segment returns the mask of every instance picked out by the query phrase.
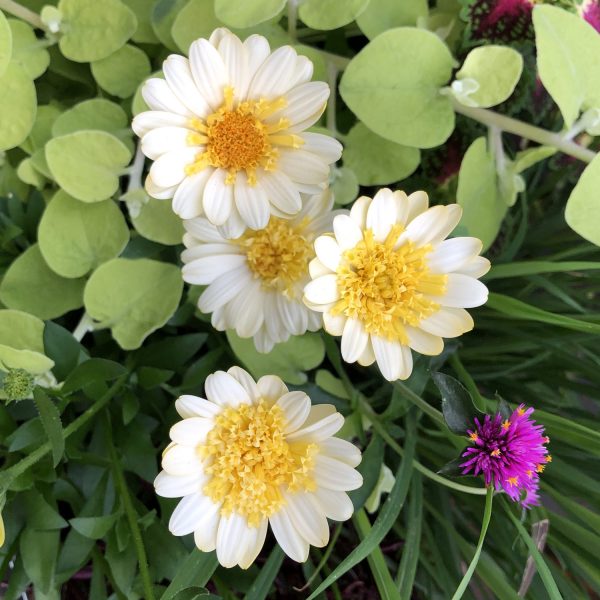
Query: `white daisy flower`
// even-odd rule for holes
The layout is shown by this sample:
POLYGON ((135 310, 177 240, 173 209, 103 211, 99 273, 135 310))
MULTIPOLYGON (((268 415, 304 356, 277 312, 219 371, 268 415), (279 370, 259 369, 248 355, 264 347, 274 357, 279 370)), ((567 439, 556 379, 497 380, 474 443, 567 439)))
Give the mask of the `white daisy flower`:
POLYGON ((465 308, 480 306, 486 302, 489 290, 478 279, 490 269, 490 261, 478 255, 483 245, 477 238, 465 237, 445 239, 459 222, 462 212, 458 204, 428 208, 428 198, 426 192, 416 192, 407 197, 404 192, 381 189, 374 198, 362 197, 355 202, 349 215, 335 216, 333 223, 334 234, 319 237, 315 242, 316 258, 310 263, 310 274, 313 280, 306 286, 304 300, 309 307, 324 313, 324 327, 331 335, 342 336, 341 351, 345 361, 366 366, 376 361, 386 380, 408 379, 413 367, 411 348, 424 355, 439 355, 443 349, 443 338, 457 337, 473 328, 473 320, 465 308))
POLYGON ((135 116, 132 127, 142 139, 142 150, 153 162, 146 183, 147 192, 157 199, 173 198, 173 210, 185 219, 203 215, 216 226, 227 224, 237 237, 248 227, 259 230, 266 226, 273 209, 288 216, 296 214, 302 207, 300 192, 314 194, 326 188, 330 164, 338 160, 341 154, 341 145, 330 136, 305 132, 323 113, 330 92, 327 83, 310 81, 314 69, 311 61, 286 45, 271 52, 268 41, 262 36, 252 35, 243 42, 227 29, 216 29, 209 40, 200 39, 192 43, 188 58, 176 55, 169 56, 162 65, 165 79, 151 78, 145 84, 141 93, 151 110, 135 116))
POLYGON ((310 544, 322 548, 329 540, 328 518, 343 522, 353 514, 353 506, 346 492, 362 486, 362 476, 354 469, 361 461, 360 451, 349 442, 332 436, 343 426, 344 419, 331 404, 312 406, 309 397, 301 391, 290 392, 277 376, 264 376, 256 382, 242 368, 234 367, 227 372, 218 371, 207 378, 205 385, 206 399, 187 395, 176 400, 176 408, 183 419, 170 429, 171 443, 163 453, 162 470, 154 482, 157 493, 164 497, 183 497, 170 517, 169 528, 174 535, 181 536, 193 533, 197 548, 206 552, 216 549, 218 559, 222 566, 248 568, 262 549, 269 523, 277 541, 287 555, 299 562, 307 560, 310 544))
POLYGON ((230 239, 204 217, 183 221, 186 231, 183 242, 187 248, 182 254, 184 280, 189 283, 209 286, 199 298, 198 307, 203 312, 212 314, 212 325, 219 330, 234 329, 241 338, 253 337, 256 348, 261 352, 269 352, 276 343, 284 342, 292 335, 301 335, 307 331, 316 331, 322 327, 322 315, 308 308, 302 301, 304 287, 310 280, 308 265, 315 255, 313 244, 316 237, 331 229, 333 216, 343 211, 332 212, 333 196, 327 191, 305 199, 302 210, 290 220, 272 216, 267 226, 257 231, 249 230, 238 239, 230 239))

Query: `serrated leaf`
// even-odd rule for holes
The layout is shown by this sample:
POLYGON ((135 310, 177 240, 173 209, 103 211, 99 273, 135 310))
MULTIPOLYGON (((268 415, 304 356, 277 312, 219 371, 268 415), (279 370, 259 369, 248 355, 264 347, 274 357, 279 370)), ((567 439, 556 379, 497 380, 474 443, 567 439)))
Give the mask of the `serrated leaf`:
POLYGON ((131 350, 137 348, 150 333, 163 326, 176 310, 183 290, 183 284, 179 268, 174 265, 147 259, 134 260, 118 258, 103 264, 92 274, 85 288, 84 301, 87 312, 99 323, 99 327, 110 327, 115 339, 123 349, 131 350))
POLYGON ((442 397, 442 412, 448 428, 454 433, 460 435, 464 435, 469 428, 473 427, 476 411, 469 393, 460 382, 448 375, 439 372, 432 374, 432 378, 442 397))
POLYGON ((46 146, 46 160, 54 178, 63 190, 78 200, 86 202, 98 202, 111 197, 119 188, 119 176, 131 159, 131 152, 118 138, 108 133, 100 131, 79 131, 74 133, 52 139, 46 146))
POLYGON ((414 28, 401 27, 384 32, 362 49, 352 60, 345 71, 340 84, 340 92, 347 105, 366 126, 380 136, 400 144, 421 148, 428 148, 440 145, 449 137, 454 128, 454 111, 449 98, 440 94, 440 90, 450 79, 454 61, 447 47, 434 33, 414 28), (401 63, 393 57, 403 56, 401 63))
POLYGON ((28 136, 34 124, 37 106, 36 91, 32 80, 23 67, 19 64, 11 62, 0 77, 0 152, 20 145, 28 136))
POLYGON ((59 463, 63 455, 65 446, 60 415, 58 410, 54 403, 40 387, 36 387, 33 392, 34 401, 43 427, 51 446, 54 468, 59 463))

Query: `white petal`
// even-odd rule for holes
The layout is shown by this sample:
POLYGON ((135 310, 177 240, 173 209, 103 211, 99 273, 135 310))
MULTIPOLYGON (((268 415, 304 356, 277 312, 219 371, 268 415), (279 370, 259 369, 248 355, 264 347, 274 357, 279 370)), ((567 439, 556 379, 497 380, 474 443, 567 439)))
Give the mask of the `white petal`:
POLYGON ((360 473, 343 462, 321 454, 316 456, 314 473, 318 485, 331 490, 342 491, 348 491, 358 489, 363 484, 363 479, 360 473))
POLYGON ((169 433, 170 437, 175 443, 186 446, 191 446, 195 447, 204 442, 208 433, 214 426, 214 420, 201 417, 191 417, 178 422, 172 426, 169 433))
POLYGON ((218 371, 208 376, 205 382, 205 390, 207 398, 211 401, 222 406, 230 406, 234 407, 240 404, 250 404, 251 400, 248 394, 244 388, 234 377, 223 371, 218 371))
POLYGON ((293 525, 289 517, 285 511, 282 510, 272 515, 269 520, 273 533, 279 545, 289 557, 298 562, 302 563, 307 560, 309 551, 309 544, 298 532, 293 525))
POLYGON ((203 97, 213 110, 217 110, 223 102, 224 97, 223 92, 229 81, 226 67, 221 56, 214 46, 204 39, 199 39, 191 44, 189 52, 191 72, 195 83, 203 97))
POLYGON ((344 423, 344 417, 339 413, 335 412, 315 422, 311 423, 309 419, 306 420, 303 427, 286 436, 287 442, 319 442, 332 436, 340 430, 344 423))
POLYGON ((278 166, 292 181, 304 184, 324 185, 327 181, 329 176, 329 166, 322 158, 317 155, 307 151, 298 149, 281 149, 279 157, 278 166))
POLYGON ((240 554, 238 564, 243 569, 249 568, 260 552, 264 544, 268 527, 268 520, 264 519, 257 527, 249 527, 245 534, 245 550, 240 554))
POLYGON ((161 471, 154 480, 154 485, 156 493, 160 496, 170 498, 176 498, 186 496, 191 494, 200 493, 206 478, 202 472, 197 472, 186 475, 178 476, 171 475, 164 471, 161 471))
POLYGON ((253 34, 248 37, 244 42, 244 47, 246 48, 248 55, 248 76, 251 80, 258 69, 264 62, 270 54, 270 48, 268 40, 264 36, 253 34))
POLYGON ((450 308, 442 307, 441 309, 429 317, 422 320, 419 324, 419 328, 434 335, 446 338, 452 338, 457 337, 473 329, 474 323, 472 318, 467 311, 461 308, 450 308))
POLYGON ((196 493, 184 497, 178 504, 171 516, 169 523, 169 529, 172 534, 178 536, 186 535, 195 531, 206 518, 207 514, 214 510, 212 500, 201 493, 196 493))
POLYGON ((378 191, 370 205, 367 212, 366 227, 372 230, 376 241, 383 242, 386 238, 392 227, 397 221, 398 216, 397 209, 397 204, 391 189, 385 188, 378 191))
POLYGON ((192 112, 180 101, 164 79, 156 78, 150 78, 144 84, 142 90, 142 96, 147 105, 154 111, 164 111, 178 114, 189 118, 193 116, 192 112))
POLYGON ((429 205, 429 201, 427 193, 423 191, 417 191, 407 196, 408 212, 406 220, 409 223, 419 215, 427 210, 429 205))
POLYGON ((332 315, 328 311, 323 314, 323 321, 325 330, 332 336, 341 336, 347 319, 347 317, 343 315, 332 315))
POLYGON ((238 562, 245 550, 245 534, 249 527, 246 518, 234 512, 227 516, 221 518, 217 534, 217 557, 221 565, 228 568, 235 566, 238 562))
POLYGON ((282 396, 288 393, 288 388, 280 378, 274 375, 265 375, 258 380, 257 384, 261 397, 266 400, 270 401, 274 403, 282 396))
MULTIPOLYGON (((305 121, 312 121, 312 125, 319 119, 325 107, 330 92, 327 83, 318 81, 311 81, 297 86, 291 89, 286 95, 287 104, 284 109, 273 114, 267 121, 276 122, 282 117, 288 118, 292 126, 305 121)), ((288 128, 292 131, 292 127, 288 128)))
POLYGON ((312 61, 305 56, 299 55, 297 57, 293 75, 290 84, 292 87, 310 81, 312 77, 314 68, 312 61))
POLYGON ((389 381, 407 378, 410 373, 406 373, 406 366, 404 363, 405 356, 402 350, 402 346, 400 342, 387 339, 379 336, 371 335, 371 340, 377 363, 384 377, 389 381))
POLYGON ((192 395, 182 395, 175 401, 175 407, 178 413, 182 418, 187 419, 193 417, 201 417, 211 419, 222 411, 220 406, 200 397, 192 395))
POLYGON ((237 239, 247 230, 246 225, 242 219, 234 203, 229 218, 223 225, 218 226, 219 233, 226 239, 237 239))
POLYGON ((239 102, 244 98, 247 92, 250 79, 248 72, 248 54, 244 45, 237 36, 230 34, 224 36, 217 46, 219 52, 222 57, 227 70, 229 83, 233 88, 235 97, 239 102))
POLYGON ((320 261, 329 269, 335 272, 338 268, 341 257, 341 249, 333 236, 329 235, 325 235, 317 238, 314 243, 315 252, 320 261))
POLYGON ((203 214, 203 197, 205 186, 213 171, 211 168, 206 168, 201 171, 186 177, 181 183, 177 189, 173 197, 172 207, 174 212, 183 219, 189 219, 197 217, 203 214))
POLYGON ((350 214, 351 219, 355 222, 359 229, 362 230, 366 229, 366 222, 368 210, 372 202, 372 199, 366 196, 360 196, 354 203, 351 209, 350 214))
POLYGON ((336 239, 340 247, 343 251, 353 248, 363 239, 363 233, 355 221, 350 216, 343 214, 345 215, 339 215, 334 218, 333 225, 336 239))
POLYGON ((287 504, 282 510, 286 512, 295 528, 311 545, 318 547, 322 547, 326 545, 329 539, 329 529, 326 518, 320 510, 320 506, 311 493, 298 493, 294 494, 283 494, 287 504))
POLYGON ((297 55, 294 49, 289 46, 282 46, 274 51, 262 64, 257 70, 251 82, 248 94, 249 98, 254 99, 264 98, 268 100, 274 99, 284 94, 289 88, 296 63, 297 55))
POLYGON ((313 258, 309 263, 309 273, 312 279, 316 279, 322 276, 332 274, 331 270, 326 267, 318 258, 313 258))
POLYGON ((289 433, 294 431, 301 427, 306 420, 309 414, 311 406, 310 398, 304 392, 298 391, 292 391, 280 397, 276 404, 284 411, 286 424, 284 433, 289 433))
POLYGON ((320 442, 320 449, 321 453, 335 459, 345 463, 351 467, 356 467, 361 461, 361 453, 359 449, 351 443, 343 439, 335 437, 331 437, 320 442))
POLYGON ((237 380, 246 391, 253 402, 260 400, 260 392, 255 381, 247 371, 238 366, 233 366, 227 370, 227 373, 237 380))
POLYGON ((285 213, 291 215, 296 214, 302 207, 302 202, 300 194, 297 188, 286 174, 279 171, 274 171, 270 172, 262 171, 258 174, 257 178, 267 195, 269 200, 276 208, 285 213))
POLYGON ((210 313, 218 307, 224 305, 241 292, 248 284, 251 279, 246 266, 226 273, 213 282, 203 293, 198 300, 198 306, 201 311, 205 313, 210 313))
POLYGON ((306 332, 308 324, 308 309, 296 299, 291 299, 281 294, 277 293, 275 296, 276 306, 280 320, 287 332, 296 335, 301 335, 306 332))
POLYGON ((202 472, 202 462, 197 453, 195 448, 191 446, 186 446, 174 444, 167 448, 162 457, 162 467, 168 474, 177 476, 184 475, 188 475, 202 472))
POLYGON ((405 326, 405 330, 409 339, 409 344, 412 349, 424 355, 433 356, 437 356, 443 351, 444 343, 441 337, 433 335, 417 327, 405 326))
POLYGON ((358 364, 362 366, 369 366, 374 363, 376 359, 372 344, 370 336, 369 340, 364 350, 362 355, 357 359, 358 364))
POLYGON ((185 167, 193 163, 200 150, 196 147, 186 147, 169 152, 159 157, 152 165, 150 169, 150 175, 153 181, 157 186, 164 187, 170 187, 179 184, 186 176, 185 167))
POLYGON ((483 276, 489 271, 491 266, 490 262, 486 257, 476 256, 469 262, 461 267, 458 272, 471 277, 478 278, 483 276))
POLYGON ((346 521, 352 516, 354 509, 352 502, 349 497, 345 492, 330 490, 326 488, 318 487, 314 494, 326 517, 336 521, 346 521))
POLYGON ((200 526, 194 532, 194 541, 196 546, 203 552, 210 552, 216 549, 216 543, 217 533, 221 518, 219 512, 220 505, 213 503, 208 512, 206 512, 200 526))
POLYGON ((265 316, 262 299, 264 295, 261 288, 261 284, 259 280, 253 280, 244 293, 239 295, 231 301, 226 310, 230 322, 235 324, 236 333, 242 338, 252 337, 258 330, 262 326, 265 316))
POLYGON ((233 204, 233 186, 225 183, 227 172, 221 169, 215 169, 205 185, 203 197, 203 206, 204 212, 209 221, 216 226, 223 225, 230 216, 233 204))
POLYGON ((193 113, 199 117, 204 118, 212 112, 208 104, 198 89, 193 79, 188 60, 184 57, 177 55, 170 55, 163 63, 163 72, 168 85, 180 101, 193 113))
POLYGON ((132 123, 132 130, 141 138, 150 131, 157 128, 170 127, 180 127, 184 128, 188 127, 190 121, 188 117, 171 112, 158 110, 154 111, 145 111, 135 116, 132 123))
POLYGON ((236 206, 242 219, 248 227, 257 230, 265 228, 269 222, 270 212, 269 202, 265 191, 258 181, 254 186, 248 183, 246 174, 242 172, 238 172, 234 186, 234 195, 236 206))
POLYGON ((340 159, 342 152, 342 146, 335 138, 322 134, 310 132, 305 132, 300 136, 304 141, 303 149, 319 156, 329 164, 335 163, 336 161, 340 159))
MULTIPOLYGON (((222 242, 223 238, 219 233, 215 226, 210 223, 206 218, 184 219, 183 224, 186 231, 199 241, 202 242, 222 242)), ((193 179, 192 175, 189 179, 193 179)))
POLYGON ((177 185, 167 187, 163 187, 159 186, 154 182, 149 173, 145 180, 145 188, 149 195, 153 198, 161 200, 172 199, 178 187, 177 185))
POLYGON ((473 259, 482 249, 482 242, 476 238, 470 237, 457 237, 450 239, 444 240, 436 246, 432 252, 427 255, 427 263, 430 270, 435 273, 447 273, 458 270, 473 259))
POLYGON ((341 351, 343 359, 349 363, 355 362, 363 353, 369 339, 369 335, 364 328, 362 324, 358 319, 347 318, 342 335, 341 344, 341 351))
POLYGON ((446 292, 443 296, 433 297, 435 301, 439 302, 443 306, 459 308, 470 308, 483 305, 487 301, 488 295, 488 290, 486 286, 478 280, 468 276, 457 273, 452 273, 447 276, 446 292))
POLYGON ((328 304, 337 301, 339 298, 339 292, 337 284, 337 274, 328 274, 317 278, 307 284, 304 290, 305 297, 309 302, 317 304, 328 304))
POLYGON ((182 267, 182 278, 188 283, 196 285, 207 285, 212 283, 224 273, 232 271, 246 264, 246 257, 239 254, 217 254, 196 259, 182 267))

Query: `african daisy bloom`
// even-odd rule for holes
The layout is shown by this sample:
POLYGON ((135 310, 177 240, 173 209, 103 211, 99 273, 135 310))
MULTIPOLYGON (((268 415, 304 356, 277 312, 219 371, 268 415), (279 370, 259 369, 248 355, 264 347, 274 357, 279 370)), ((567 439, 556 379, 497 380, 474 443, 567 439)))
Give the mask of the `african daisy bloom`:
POLYGON ((505 420, 500 413, 492 417, 486 414, 482 422, 475 417, 475 429, 467 431, 472 444, 462 455, 466 460, 460 465, 465 475, 471 473, 475 476, 483 474, 486 486, 493 484, 498 490, 503 490, 514 501, 519 501, 524 508, 539 504, 538 488, 539 484, 539 474, 544 471, 546 463, 551 462, 551 457, 548 453, 545 444, 549 443, 549 438, 544 435, 544 427, 537 424, 530 417, 534 409, 527 408, 522 404, 505 420))
POLYGON ((445 238, 458 224, 462 211, 458 205, 428 207, 428 196, 422 191, 407 196, 404 192, 381 189, 374 198, 362 197, 355 202, 349 215, 335 216, 333 223, 333 234, 319 237, 315 242, 316 258, 309 264, 312 280, 305 288, 304 302, 312 309, 323 312, 324 328, 332 335, 341 336, 341 353, 345 361, 366 366, 376 361, 384 377, 390 381, 409 378, 413 365, 411 348, 424 355, 439 355, 443 349, 442 337, 451 338, 459 336, 473 328, 473 320, 465 308, 480 306, 487 301, 487 288, 477 279, 489 270, 489 261, 478 255, 483 245, 478 239, 470 237, 445 238))
POLYGON ((269 352, 276 343, 285 341, 292 335, 301 335, 307 331, 317 331, 322 325, 322 316, 308 308, 302 301, 304 285, 310 281, 308 270, 309 261, 315 256, 313 242, 317 236, 331 229, 334 214, 331 210, 333 203, 332 194, 327 191, 305 199, 302 210, 294 217, 286 220, 272 215, 266 228, 255 231, 249 230, 236 240, 226 239, 216 227, 203 217, 185 221, 184 243, 187 248, 182 254, 184 280, 189 283, 209 286, 199 298, 198 305, 202 312, 212 313, 212 325, 219 330, 234 329, 241 338, 253 337, 256 348, 261 352, 269 352))
POLYGON ((362 476, 354 469, 361 461, 360 451, 349 442, 332 436, 343 426, 344 419, 331 404, 312 406, 309 397, 301 391, 290 392, 277 376, 263 376, 256 382, 240 367, 232 367, 228 372, 218 371, 208 377, 205 383, 206 399, 187 395, 176 400, 176 409, 183 419, 170 429, 171 443, 163 453, 162 470, 154 482, 157 493, 164 497, 183 497, 171 515, 169 530, 177 537, 193 533, 197 548, 207 552, 216 549, 218 560, 223 566, 249 568, 262 548, 269 524, 277 541, 288 556, 301 563, 307 559, 310 545, 321 547, 327 544, 329 537, 327 518, 342 521, 349 519, 353 511, 353 506, 346 492, 362 486, 362 476))
POLYGON ((302 206, 300 193, 315 194, 326 188, 331 164, 341 156, 341 144, 329 136, 304 132, 320 118, 330 92, 327 83, 310 80, 314 69, 311 61, 286 45, 271 52, 268 41, 262 36, 252 35, 243 42, 228 30, 221 28, 214 31, 209 40, 200 39, 192 43, 188 58, 170 55, 163 64, 164 79, 152 78, 145 83, 142 93, 151 110, 135 116, 132 127, 141 140, 142 151, 153 161, 146 183, 147 192, 157 199, 172 199, 173 211, 185 219, 204 215, 215 226, 227 225, 232 238, 241 235, 246 227, 261 229, 267 226, 271 212, 288 216, 298 213, 302 206))

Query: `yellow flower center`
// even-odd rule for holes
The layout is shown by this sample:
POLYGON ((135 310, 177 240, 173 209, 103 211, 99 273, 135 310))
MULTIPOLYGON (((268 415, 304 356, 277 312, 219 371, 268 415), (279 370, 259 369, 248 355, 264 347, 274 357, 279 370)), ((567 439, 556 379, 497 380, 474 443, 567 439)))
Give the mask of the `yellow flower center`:
POLYGON ((275 169, 278 156, 277 146, 300 147, 304 142, 298 135, 278 133, 290 126, 290 122, 284 118, 272 123, 265 122, 269 117, 286 106, 286 100, 282 97, 269 101, 264 99, 242 101, 235 106, 233 88, 227 86, 224 91, 224 104, 204 120, 195 118, 190 121, 189 125, 194 131, 188 135, 188 144, 194 146, 204 146, 205 150, 197 155, 193 164, 186 166, 186 173, 190 175, 198 172, 209 166, 228 170, 226 183, 233 184, 238 171, 245 171, 251 184, 256 184, 256 169, 261 168, 268 171, 275 169))
POLYGON ((272 216, 266 228, 256 231, 248 230, 238 241, 246 250, 248 266, 255 276, 261 279, 263 286, 292 294, 294 284, 305 277, 308 272, 308 263, 314 256, 313 246, 302 234, 305 224, 293 225, 288 221, 272 216))
POLYGON ((355 247, 345 251, 337 273, 337 281, 340 298, 332 310, 332 314, 340 314, 360 320, 367 332, 406 344, 408 340, 405 325, 417 326, 421 320, 439 311, 440 305, 429 299, 426 295, 439 296, 444 295, 447 276, 432 274, 429 270, 426 257, 433 248, 429 245, 418 247, 409 240, 397 248, 393 248, 402 230, 402 225, 395 225, 384 242, 375 242, 373 232, 369 229, 364 232, 364 238, 355 247))
POLYGON ((278 511, 286 503, 282 492, 314 491, 316 485, 313 477, 314 461, 318 448, 316 444, 287 443, 284 432, 286 424, 283 411, 278 405, 269 406, 263 399, 257 405, 244 404, 224 410, 216 419, 215 427, 209 432, 206 442, 198 451, 210 463, 205 472, 211 477, 203 490, 214 502, 222 502, 221 513, 226 516, 234 512, 246 517, 250 526, 258 526, 261 521, 278 511))

